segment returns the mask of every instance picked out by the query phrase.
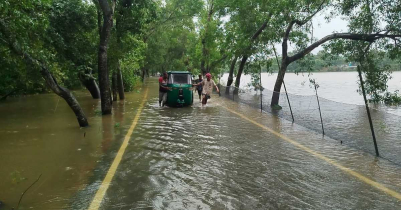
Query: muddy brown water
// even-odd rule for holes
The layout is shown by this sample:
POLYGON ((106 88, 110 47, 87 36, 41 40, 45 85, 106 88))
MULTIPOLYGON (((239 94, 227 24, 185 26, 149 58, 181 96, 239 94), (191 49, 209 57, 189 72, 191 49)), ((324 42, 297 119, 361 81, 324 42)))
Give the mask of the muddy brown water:
MULTIPOLYGON (((149 95, 140 119, 102 204, 100 209, 401 209, 401 201, 345 173, 334 166, 317 158, 228 111, 224 107, 237 111, 254 120, 281 133, 286 136, 389 188, 401 194, 401 167, 360 150, 341 145, 336 141, 304 128, 247 106, 213 96, 208 107, 201 107, 197 101, 192 107, 178 109, 157 107, 157 79, 149 79, 145 88, 149 88, 149 95)), ((24 196, 20 209, 87 209, 132 122, 143 96, 143 90, 127 94, 127 99, 113 104, 113 115, 101 117, 96 113, 100 108, 99 100, 94 100, 85 92, 77 92, 78 99, 88 116, 91 127, 79 129, 72 112, 63 101, 53 94, 39 95, 12 99, 0 104, 0 200, 5 203, 4 210, 16 206, 22 192, 42 174, 41 178, 24 196)))

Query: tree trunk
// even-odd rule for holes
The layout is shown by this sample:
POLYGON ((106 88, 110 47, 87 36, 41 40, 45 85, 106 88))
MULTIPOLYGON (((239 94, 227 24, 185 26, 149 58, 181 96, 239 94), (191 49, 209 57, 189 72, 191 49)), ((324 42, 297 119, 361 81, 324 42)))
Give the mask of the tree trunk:
POLYGON ((90 93, 93 99, 99 99, 100 97, 100 91, 96 81, 94 77, 93 79, 92 73, 90 70, 88 71, 86 71, 79 74, 79 78, 81 82, 86 88, 90 93))
POLYGON ((234 94, 238 94, 238 90, 240 85, 240 79, 245 65, 248 58, 248 56, 244 55, 242 58, 238 72, 236 77, 235 86, 236 87, 234 91, 234 94))
POLYGON ((227 82, 227 86, 231 86, 231 85, 233 82, 233 76, 236 62, 237 62, 238 57, 236 56, 235 56, 231 63, 229 74, 227 82))
POLYGON ((50 72, 48 68, 45 64, 34 58, 29 54, 27 52, 23 51, 19 44, 11 34, 8 30, 4 21, 0 19, 0 30, 3 35, 7 40, 10 50, 19 56, 21 56, 29 66, 31 66, 35 68, 39 68, 42 76, 45 80, 48 87, 56 94, 64 99, 76 115, 80 127, 85 127, 89 125, 86 117, 83 111, 78 102, 72 93, 68 89, 63 87, 58 84, 56 80, 50 72))
POLYGON ((276 81, 274 88, 274 92, 273 93, 271 102, 271 106, 274 106, 279 104, 280 93, 284 78, 288 65, 285 61, 282 61, 280 70, 278 73, 276 81))
POLYGON ((101 107, 103 115, 111 114, 112 110, 111 101, 111 97, 109 75, 107 63, 107 50, 108 42, 113 24, 113 19, 114 5, 110 7, 107 0, 99 0, 99 3, 103 12, 103 23, 102 30, 100 36, 100 41, 98 55, 98 69, 99 81, 101 97, 101 107))
POLYGON ((115 72, 113 72, 112 77, 112 85, 113 101, 117 101, 117 73, 115 72))
POLYGON ((209 24, 211 20, 212 16, 214 12, 214 1, 212 0, 208 3, 210 3, 208 10, 208 16, 206 25, 204 35, 202 39, 202 52, 201 69, 203 75, 205 75, 206 74, 208 70, 205 66, 206 60, 207 60, 208 50, 206 47, 206 39, 208 32, 209 24))
POLYGON ((226 87, 226 94, 229 94, 230 88, 232 87, 230 87, 233 82, 233 77, 236 61, 237 63, 238 56, 235 56, 231 63, 229 74, 226 87))
POLYGON ((201 69, 202 75, 205 75, 206 73, 205 62, 206 61, 202 59, 201 64, 201 69))
POLYGON ((100 97, 100 91, 96 81, 94 78, 89 78, 91 79, 86 79, 82 80, 81 78, 81 81, 90 93, 93 99, 99 99, 100 97))
POLYGON ((117 71, 118 69, 117 76, 117 86, 120 100, 121 100, 125 99, 124 86, 123 82, 123 78, 121 70, 120 63, 118 63, 118 67, 117 71))
POLYGON ((146 71, 145 68, 142 68, 141 75, 141 81, 144 82, 145 72, 146 71))

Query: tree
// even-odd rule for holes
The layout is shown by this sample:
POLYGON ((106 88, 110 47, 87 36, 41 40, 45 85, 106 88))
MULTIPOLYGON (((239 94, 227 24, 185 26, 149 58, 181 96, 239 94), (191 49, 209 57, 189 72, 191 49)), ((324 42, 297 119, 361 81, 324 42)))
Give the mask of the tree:
POLYGON ((197 48, 198 36, 195 29, 195 25, 192 18, 197 15, 202 9, 202 1, 198 0, 171 0, 164 3, 166 4, 160 3, 156 10, 156 17, 145 27, 143 34, 143 39, 147 46, 144 57, 145 57, 141 73, 143 77, 150 72, 154 73, 159 72, 167 71, 172 69, 179 70, 184 70, 195 71, 199 61, 199 57, 196 52, 197 48))
POLYGON ((101 109, 103 115, 111 114, 112 110, 111 103, 111 97, 109 75, 107 57, 107 53, 108 43, 113 25, 113 17, 116 1, 117 0, 111 0, 111 6, 107 0, 98 0, 99 6, 102 12, 103 18, 103 24, 100 30, 100 39, 98 53, 98 73, 100 89, 101 97, 101 109))
POLYGON ((30 30, 34 31, 38 29, 42 30, 46 28, 47 19, 39 14, 46 9, 48 5, 38 2, 34 3, 27 1, 18 1, 11 4, 1 5, 1 9, 8 10, 8 13, 0 12, 0 25, 1 39, 3 46, 8 48, 15 56, 26 64, 26 67, 39 71, 49 88, 55 93, 65 100, 76 115, 79 125, 82 127, 88 126, 88 122, 84 113, 74 95, 66 88, 59 85, 55 76, 54 76, 44 60, 49 56, 47 49, 43 47, 43 37, 33 35, 29 36, 25 32, 30 30), (24 43, 24 47, 19 43, 24 43))
POLYGON ((222 22, 220 18, 225 14, 224 11, 227 5, 226 4, 227 2, 223 0, 207 0, 200 15, 199 28, 200 26, 200 46, 198 46, 200 50, 201 56, 200 69, 203 75, 212 71, 213 67, 214 68, 229 56, 225 54, 224 41, 224 33, 221 26, 222 22))
MULTIPOLYGON (((356 61, 359 68, 362 72, 365 82, 365 88, 367 93, 370 97, 371 102, 399 103, 400 97, 397 92, 393 93, 389 93, 387 83, 391 76, 391 71, 400 68, 393 63, 400 61, 396 58, 400 58, 399 46, 397 38, 393 38, 394 44, 387 39, 381 39, 374 42, 359 42, 343 40, 337 40, 326 47, 327 51, 333 54, 342 54, 349 61, 356 61)), ((339 2, 341 8, 344 8, 343 13, 349 17, 349 30, 353 33, 368 33, 392 31, 393 34, 401 33, 399 29, 401 23, 399 13, 401 6, 400 2, 382 1, 377 1, 365 0, 353 5, 348 1, 339 2), (356 7, 359 7, 358 12, 352 12, 356 7)))
MULTIPOLYGON (((235 43, 232 43, 232 53, 234 56, 233 62, 240 58, 241 60, 239 64, 238 72, 236 76, 234 94, 238 93, 239 83, 248 59, 258 51, 263 50, 259 44, 266 42, 274 36, 271 32, 267 32, 265 38, 260 39, 263 31, 267 28, 272 27, 271 19, 275 17, 278 10, 278 1, 240 1, 236 0, 228 3, 227 13, 230 14, 230 20, 226 25, 226 35, 235 39, 235 43)), ((231 85, 233 78, 232 72, 234 67, 230 71, 227 86, 231 85)))
MULTIPOLYGON (((249 56, 248 52, 245 51, 250 51, 251 46, 248 47, 248 48, 244 50, 245 52, 243 55, 242 58, 237 75, 236 79, 235 84, 236 89, 234 90, 234 94, 238 94, 238 90, 240 83, 240 79, 245 66, 247 60, 249 56)), ((256 32, 252 35, 251 40, 250 38, 251 43, 254 42, 266 27, 269 21, 270 17, 268 17, 268 21, 267 19, 256 32)))
MULTIPOLYGON (((284 33, 283 32, 282 47, 282 52, 281 67, 277 76, 275 84, 271 102, 271 106, 278 106, 281 88, 288 65, 298 60, 304 58, 308 54, 314 49, 319 46, 331 40, 336 40, 340 39, 357 41, 361 41, 371 43, 381 39, 396 39, 401 37, 401 34, 396 31, 392 30, 383 30, 375 31, 371 33, 334 33, 314 42, 308 46, 305 46, 306 43, 301 40, 298 52, 291 56, 288 53, 288 41, 294 26, 295 25, 300 27, 300 30, 307 23, 319 12, 326 6, 328 6, 327 1, 323 1, 318 4, 311 4, 305 5, 308 9, 308 11, 311 11, 308 16, 304 17, 291 18, 291 14, 287 14, 290 20, 284 33)), ((356 7, 351 8, 356 10, 356 7)), ((299 32, 293 32, 298 34, 299 32)))
POLYGON ((56 52, 57 62, 61 65, 66 73, 68 83, 66 85, 70 87, 78 87, 76 78, 78 78, 84 86, 88 89, 94 99, 100 98, 100 91, 96 81, 93 75, 93 69, 96 69, 96 58, 94 52, 96 48, 98 38, 96 34, 97 33, 96 20, 96 9, 93 4, 88 4, 80 0, 72 0, 68 1, 58 0, 54 0, 51 5, 51 11, 49 14, 49 27, 47 31, 48 47, 54 48, 56 52))
MULTIPOLYGON (((123 72, 121 68, 122 63, 126 54, 136 50, 137 44, 131 42, 136 42, 144 36, 144 31, 147 25, 154 20, 155 16, 156 4, 152 1, 140 0, 142 1, 126 0, 119 0, 116 4, 115 20, 116 26, 112 32, 111 45, 112 51, 111 56, 109 59, 109 66, 113 71, 113 75, 115 78, 115 88, 113 88, 113 96, 114 94, 114 90, 118 92, 120 99, 124 99, 124 83, 123 72)), ((127 80, 132 78, 128 77, 127 80)), ((116 97, 112 98, 116 100, 116 97)))

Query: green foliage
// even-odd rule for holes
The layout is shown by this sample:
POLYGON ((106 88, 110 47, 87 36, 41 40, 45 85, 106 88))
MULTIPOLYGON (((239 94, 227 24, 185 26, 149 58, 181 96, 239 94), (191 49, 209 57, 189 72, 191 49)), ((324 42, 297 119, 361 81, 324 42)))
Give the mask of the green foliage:
POLYGON ((123 41, 122 45, 127 45, 131 46, 131 49, 123 55, 120 61, 120 67, 122 72, 123 78, 124 87, 125 91, 132 91, 137 86, 141 83, 140 73, 140 69, 144 63, 144 56, 147 45, 136 36, 128 35, 123 41))
POLYGON ((94 5, 86 3, 81 0, 72 0, 68 1, 58 0, 52 0, 51 11, 49 14, 49 27, 47 31, 46 42, 49 48, 56 53, 55 62, 57 62, 58 70, 55 74, 60 76, 59 78, 63 85, 69 88, 77 88, 81 86, 78 75, 88 69, 97 69, 96 61, 97 57, 96 52, 98 40, 96 16, 96 8, 94 5))
MULTIPOLYGON (((46 14, 48 12, 50 5, 48 1, 13 0, 0 1, 0 19, 4 21, 7 26, 9 31, 15 36, 19 43, 23 44, 23 49, 42 60, 52 59, 52 55, 44 46, 43 31, 45 31, 48 25, 48 20, 46 14)), ((0 95, 6 94, 12 91, 22 94, 41 92, 45 91, 45 87, 37 70, 25 64, 21 58, 17 57, 9 51, 9 47, 0 32, 0 61, 1 65, 0 78, 0 95)))
MULTIPOLYGON (((80 0, 63 1, 61 0, 44 0, 24 1, 7 0, 0 2, 0 19, 4 20, 10 33, 14 35, 24 50, 50 67, 53 75, 61 85, 71 88, 76 88, 81 86, 78 78, 79 69, 88 67, 92 68, 96 67, 96 55, 95 53, 97 40, 96 37, 96 11, 94 5, 80 0)), ((0 61, 2 64, 2 70, 0 74, 0 95, 12 90, 16 90, 20 94, 24 94, 39 93, 48 91, 38 69, 25 65, 23 60, 8 51, 7 43, 0 41, 0 61)))
POLYGON ((385 104, 390 105, 397 105, 401 104, 401 95, 400 95, 398 90, 397 89, 394 93, 386 92, 382 98, 382 100, 385 104))
MULTIPOLYGON (((354 41, 336 40, 326 47, 326 51, 333 54, 342 54, 348 62, 355 62, 359 65, 364 76, 364 82, 366 91, 370 98, 369 100, 376 103, 381 102, 389 103, 396 102, 398 93, 391 94, 387 90, 387 83, 391 76, 391 72, 400 69, 399 63, 400 51, 396 40, 386 39, 382 39, 370 43, 358 41, 354 41)), ((400 34, 400 6, 399 2, 382 0, 374 1, 362 1, 345 0, 336 2, 336 11, 341 14, 349 17, 349 31, 353 33, 363 33, 367 34, 372 33, 389 33, 400 34)))
MULTIPOLYGON (((295 49, 291 56, 317 40, 312 35, 313 30, 311 20, 315 11, 324 11, 328 20, 339 15, 346 16, 349 20, 349 33, 380 33, 385 30, 400 34, 401 23, 400 18, 401 4, 397 1, 379 0, 375 1, 347 0, 315 1, 307 0, 166 0, 117 0, 114 16, 114 22, 108 48, 108 66, 111 74, 121 67, 125 91, 131 91, 141 84, 141 77, 146 71, 152 74, 170 70, 187 70, 196 75, 201 72, 201 62, 216 78, 222 73, 228 70, 232 58, 248 54, 249 58, 244 73, 252 75, 252 82, 248 85, 260 90, 259 72, 276 72, 278 68, 271 46, 282 42, 284 33, 292 20, 305 21, 305 24, 295 24, 289 36, 289 41, 295 49), (250 39, 266 20, 267 27, 256 40, 250 39)), ((2 0, 0 4, 0 19, 5 21, 9 29, 25 50, 51 67, 54 76, 60 84, 70 88, 81 88, 78 75, 93 70, 96 79, 97 65, 97 48, 99 40, 97 1, 69 0, 2 0)), ((387 93, 387 83, 391 76, 391 71, 400 70, 401 66, 399 62, 401 57, 399 41, 385 39, 373 43, 368 51, 364 51, 368 43, 356 41, 334 40, 325 46, 325 51, 315 55, 308 53, 303 59, 295 61, 288 66, 288 72, 337 71, 346 71, 356 69, 347 67, 349 63, 361 65, 366 83, 366 89, 372 101, 390 103, 398 103, 399 93, 387 93)), ((21 94, 46 92, 46 87, 38 70, 26 65, 21 59, 10 53, 8 44, 3 41, 0 33, 0 96, 16 90, 21 94)))

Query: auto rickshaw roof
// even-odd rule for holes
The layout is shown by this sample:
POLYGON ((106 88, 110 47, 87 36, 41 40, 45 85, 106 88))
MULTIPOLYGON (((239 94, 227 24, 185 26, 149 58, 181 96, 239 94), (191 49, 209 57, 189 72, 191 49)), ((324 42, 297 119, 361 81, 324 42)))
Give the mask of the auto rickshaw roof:
POLYGON ((168 71, 168 74, 193 74, 191 72, 187 71, 168 71))

